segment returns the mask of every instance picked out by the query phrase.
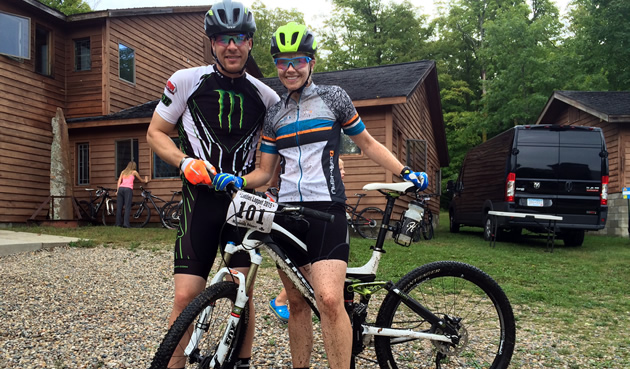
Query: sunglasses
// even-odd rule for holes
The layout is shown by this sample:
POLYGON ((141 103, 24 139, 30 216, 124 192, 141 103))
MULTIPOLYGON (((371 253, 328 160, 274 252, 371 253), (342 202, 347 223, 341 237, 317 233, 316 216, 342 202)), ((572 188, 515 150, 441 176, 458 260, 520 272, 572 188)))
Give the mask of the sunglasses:
POLYGON ((249 36, 245 34, 238 34, 234 35, 228 34, 219 34, 214 36, 214 40, 221 46, 225 47, 229 45, 232 40, 236 46, 239 47, 243 45, 249 38, 249 36))
POLYGON ((278 69, 285 71, 292 65, 294 69, 302 69, 309 65, 310 61, 314 59, 307 56, 300 56, 302 57, 286 58, 275 58, 274 61, 275 64, 278 69))

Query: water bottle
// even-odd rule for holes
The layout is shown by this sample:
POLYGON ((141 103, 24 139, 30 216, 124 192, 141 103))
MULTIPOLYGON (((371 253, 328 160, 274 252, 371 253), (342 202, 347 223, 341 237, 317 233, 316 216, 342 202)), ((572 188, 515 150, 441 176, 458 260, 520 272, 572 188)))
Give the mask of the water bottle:
POLYGON ((403 216, 403 221, 396 238, 395 239, 396 243, 403 246, 409 246, 412 241, 415 232, 419 231, 420 226, 420 222, 423 216, 424 210, 420 203, 414 200, 410 202, 408 208, 405 212, 403 216))

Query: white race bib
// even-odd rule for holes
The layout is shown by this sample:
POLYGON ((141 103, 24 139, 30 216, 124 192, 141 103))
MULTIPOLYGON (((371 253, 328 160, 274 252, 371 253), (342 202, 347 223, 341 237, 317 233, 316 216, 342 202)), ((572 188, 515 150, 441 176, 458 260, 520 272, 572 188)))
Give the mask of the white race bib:
POLYGON ((237 226, 251 228, 263 233, 270 233, 274 217, 274 212, 278 209, 278 204, 270 201, 266 199, 244 191, 238 191, 228 208, 226 220, 229 224, 237 226))

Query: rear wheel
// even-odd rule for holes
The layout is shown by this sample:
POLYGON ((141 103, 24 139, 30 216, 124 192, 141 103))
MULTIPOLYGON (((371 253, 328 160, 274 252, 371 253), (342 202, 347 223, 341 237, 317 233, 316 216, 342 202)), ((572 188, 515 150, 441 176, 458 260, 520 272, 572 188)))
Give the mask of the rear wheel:
POLYGON ((353 222, 358 232, 363 238, 370 239, 376 239, 380 230, 384 211, 375 207, 367 207, 360 212, 353 222))
POLYGON ((163 216, 161 218, 163 226, 169 229, 174 229, 178 227, 180 221, 181 207, 182 201, 170 201, 163 206, 161 211, 163 216))
POLYGON ((494 222, 493 217, 487 214, 486 213, 484 224, 484 231, 483 236, 485 241, 491 241, 493 237, 494 233, 494 222))
POLYGON ((130 219, 130 226, 133 228, 141 228, 145 226, 149 221, 151 216, 151 212, 146 202, 133 202, 132 205, 130 219))
POLYGON ((563 230, 562 235, 564 242, 565 246, 574 247, 582 246, 584 240, 585 234, 585 230, 570 229, 572 230, 563 230))
POLYGON ((431 210, 427 208, 425 211, 424 216, 422 222, 423 222, 422 227, 422 234, 425 240, 430 240, 434 237, 433 216, 431 210))
POLYGON ((405 294, 404 298, 393 292, 389 292, 383 301, 379 310, 376 322, 377 327, 409 330, 418 333, 444 334, 443 328, 439 323, 431 324, 408 306, 414 300, 420 303, 443 322, 456 330, 455 341, 451 343, 406 337, 376 336, 374 343, 380 368, 436 368, 449 369, 472 368, 505 369, 510 363, 515 343, 515 322, 512 308, 505 294, 497 283, 484 272, 473 266, 459 262, 443 261, 428 264, 415 269, 406 275, 395 285, 396 289, 405 294))

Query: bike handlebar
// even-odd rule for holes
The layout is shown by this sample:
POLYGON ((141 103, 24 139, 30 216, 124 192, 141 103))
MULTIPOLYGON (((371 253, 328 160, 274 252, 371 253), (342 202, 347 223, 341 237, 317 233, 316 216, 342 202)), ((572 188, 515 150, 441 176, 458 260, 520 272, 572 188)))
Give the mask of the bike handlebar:
MULTIPOLYGON (((331 223, 334 222, 334 215, 327 213, 300 206, 278 203, 280 210, 277 212, 291 212, 300 214, 331 223)), ((234 183, 228 183, 226 187, 226 192, 232 195, 241 190, 234 185, 234 183)), ((204 162, 206 165, 210 179, 214 179, 214 175, 210 169, 212 166, 209 162, 205 161, 204 162)))

